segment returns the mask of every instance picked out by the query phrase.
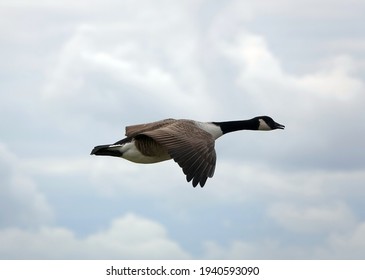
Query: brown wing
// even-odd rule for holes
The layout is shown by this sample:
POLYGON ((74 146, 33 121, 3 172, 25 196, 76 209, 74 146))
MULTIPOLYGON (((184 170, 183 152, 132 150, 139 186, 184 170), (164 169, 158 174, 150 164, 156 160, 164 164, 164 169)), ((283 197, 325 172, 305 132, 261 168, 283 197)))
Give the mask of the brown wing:
POLYGON ((144 132, 157 129, 165 126, 168 125, 173 122, 177 120, 171 118, 169 119, 167 119, 150 123, 142 124, 127 126, 125 135, 128 137, 133 137, 144 132))
POLYGON ((192 181, 193 186, 196 187, 198 183, 203 187, 208 177, 212 177, 214 173, 216 161, 216 155, 214 147, 214 139, 210 134, 199 128, 191 121, 176 121, 176 120, 167 125, 155 130, 143 132, 142 134, 146 135, 152 138, 161 145, 165 147, 170 155, 179 165, 183 170, 188 182, 192 181))

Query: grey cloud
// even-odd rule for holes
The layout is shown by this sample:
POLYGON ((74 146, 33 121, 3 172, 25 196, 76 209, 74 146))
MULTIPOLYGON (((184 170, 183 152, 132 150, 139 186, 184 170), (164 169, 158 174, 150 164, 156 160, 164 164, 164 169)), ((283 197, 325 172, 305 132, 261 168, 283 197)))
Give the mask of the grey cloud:
MULTIPOLYGON (((152 248, 157 249, 159 237, 172 253, 164 252, 161 257, 273 258, 278 257, 309 258, 323 256, 360 257, 364 251, 358 237, 362 232, 363 215, 364 149, 363 78, 364 60, 360 51, 362 44, 359 28, 362 18, 355 12, 355 22, 348 9, 341 15, 342 3, 335 1, 333 9, 328 9, 328 1, 312 1, 304 6, 297 1, 278 0, 273 2, 241 1, 221 2, 215 1, 186 1, 178 4, 167 1, 123 1, 119 3, 76 1, 44 5, 43 1, 32 1, 20 7, 8 6, 1 18, 7 28, 0 29, 4 43, 0 55, 2 66, 0 125, 3 141, 11 151, 1 147, 0 164, 3 213, 12 213, 11 218, 3 214, 1 237, 9 246, 2 250, 9 253, 22 240, 34 245, 23 254, 27 257, 81 257, 87 243, 93 248, 91 254, 96 257, 99 249, 104 257, 133 256, 129 247, 115 236, 135 232, 126 230, 126 220, 145 220, 139 216, 121 218, 116 224, 104 226, 128 209, 152 221, 152 248), (287 127, 284 131, 261 132, 238 132, 218 140, 216 145, 218 157, 216 173, 204 189, 194 189, 186 183, 180 168, 172 161, 159 165, 143 166, 116 159, 90 158, 89 153, 93 146, 122 138, 126 125, 170 117, 192 118, 204 121, 248 118, 266 113, 287 127), (44 239, 56 249, 54 256, 37 243, 44 239), (353 255, 344 249, 347 241, 361 245, 353 255), (320 230, 305 231, 295 219, 300 219, 308 228, 320 225, 320 230), (127 255, 118 255, 111 247, 116 244, 127 251, 127 255), (65 245, 63 251, 54 244, 57 237, 65 245), (92 210, 95 200, 104 211, 92 210), (51 226, 53 212, 57 217, 57 226, 51 226), (320 17, 311 17, 314 4, 320 17), (70 199, 74 202, 64 211, 64 205, 70 199), (224 230, 217 232, 217 224, 224 230), (192 233, 197 238, 190 242, 192 233), (338 230, 343 224, 346 231, 338 230)), ((362 3, 353 0, 350 10, 361 10, 362 3)), ((137 240, 150 240, 148 234, 137 240)))
POLYGON ((53 213, 48 203, 46 198, 37 188, 34 182, 26 175, 19 170, 20 161, 13 155, 0 143, 0 176, 1 180, 0 185, 0 228, 12 227, 15 226, 23 228, 33 228, 43 224, 51 223, 53 217, 53 213))

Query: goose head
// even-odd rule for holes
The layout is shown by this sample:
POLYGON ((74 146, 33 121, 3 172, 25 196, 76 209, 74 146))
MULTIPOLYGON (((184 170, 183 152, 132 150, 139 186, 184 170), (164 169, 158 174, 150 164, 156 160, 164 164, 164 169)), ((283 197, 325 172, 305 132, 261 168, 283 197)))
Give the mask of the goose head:
POLYGON ((285 126, 275 122, 271 117, 267 116, 260 116, 253 119, 256 119, 258 123, 258 126, 257 130, 267 130, 284 129, 285 127, 285 126))

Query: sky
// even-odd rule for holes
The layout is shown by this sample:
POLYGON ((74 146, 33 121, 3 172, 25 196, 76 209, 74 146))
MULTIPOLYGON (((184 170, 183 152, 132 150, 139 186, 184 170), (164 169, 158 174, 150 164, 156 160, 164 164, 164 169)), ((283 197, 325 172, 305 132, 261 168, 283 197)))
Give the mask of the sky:
POLYGON ((365 259, 365 116, 364 111, 365 98, 365 1, 318 0, 312 1, 284 0, 256 1, 252 0, 118 1, 90 1, 0 0, 0 259, 365 259), (124 137, 124 126, 170 118, 183 118, 204 121, 221 121, 247 119, 266 114, 287 128, 268 132, 242 131, 226 135, 216 141, 217 163, 214 177, 208 180, 204 188, 193 188, 175 162, 169 161, 151 165, 135 164, 119 158, 89 156, 93 146, 116 142, 124 137))

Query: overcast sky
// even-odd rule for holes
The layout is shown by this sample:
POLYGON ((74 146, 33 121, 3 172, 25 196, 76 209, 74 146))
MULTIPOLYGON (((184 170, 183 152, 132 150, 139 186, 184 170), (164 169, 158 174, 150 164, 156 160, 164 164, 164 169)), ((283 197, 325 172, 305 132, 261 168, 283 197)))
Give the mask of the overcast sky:
POLYGON ((222 1, 218 0, 154 1, 90 1, 0 0, 0 258, 7 259, 300 259, 365 259, 365 113, 365 1, 313 0, 222 1), (217 163, 215 176, 208 180, 204 188, 193 188, 175 162, 169 161, 153 165, 139 165, 118 158, 89 156, 91 150, 95 145, 111 143, 124 138, 124 126, 174 117, 210 121, 246 119, 267 114, 286 126, 285 131, 231 133, 216 141, 217 163))

